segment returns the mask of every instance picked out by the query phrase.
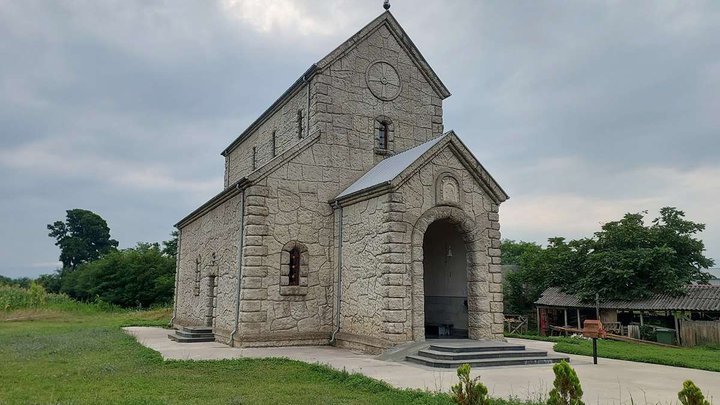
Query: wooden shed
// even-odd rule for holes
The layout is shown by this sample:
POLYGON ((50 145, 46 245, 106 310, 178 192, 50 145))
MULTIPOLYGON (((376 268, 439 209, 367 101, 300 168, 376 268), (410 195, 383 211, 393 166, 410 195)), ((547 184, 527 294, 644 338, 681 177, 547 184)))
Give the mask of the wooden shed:
POLYGON ((599 319, 603 322, 605 329, 612 333, 632 336, 640 331, 643 326, 647 326, 662 330, 673 329, 676 343, 686 346, 709 344, 720 344, 720 285, 692 285, 687 287, 687 294, 676 297, 666 294, 657 294, 647 298, 630 301, 600 299, 598 305, 594 302, 584 302, 574 295, 567 293, 556 287, 547 288, 535 303, 537 310, 539 332, 545 336, 560 327, 570 329, 581 327, 585 319, 599 319))

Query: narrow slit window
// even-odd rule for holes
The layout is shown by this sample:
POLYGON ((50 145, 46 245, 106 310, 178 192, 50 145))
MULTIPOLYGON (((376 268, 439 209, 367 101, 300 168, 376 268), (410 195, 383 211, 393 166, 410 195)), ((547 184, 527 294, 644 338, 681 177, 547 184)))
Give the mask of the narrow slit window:
POLYGON ((276 149, 276 131, 273 131, 272 134, 272 156, 275 157, 276 157, 277 152, 276 149))
POLYGON ((255 170, 257 167, 257 152, 256 147, 253 147, 252 152, 252 170, 255 170))
POLYGON ((298 110, 297 115, 298 137, 301 138, 303 137, 303 114, 302 110, 298 110))
POLYGON ((299 285, 300 277, 300 266, 301 256, 300 252, 298 248, 293 248, 290 252, 289 275, 288 274, 289 279, 288 284, 291 285, 299 285))

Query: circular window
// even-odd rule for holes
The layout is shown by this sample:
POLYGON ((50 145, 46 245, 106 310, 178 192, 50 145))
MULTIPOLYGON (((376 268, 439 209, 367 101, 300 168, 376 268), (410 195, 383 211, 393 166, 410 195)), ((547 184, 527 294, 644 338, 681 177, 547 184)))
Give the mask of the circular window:
POLYGON ((366 76, 367 85, 374 96, 382 100, 387 101, 394 99, 399 95, 401 88, 401 83, 399 75, 396 69, 389 63, 382 61, 378 61, 371 64, 368 68, 366 76))

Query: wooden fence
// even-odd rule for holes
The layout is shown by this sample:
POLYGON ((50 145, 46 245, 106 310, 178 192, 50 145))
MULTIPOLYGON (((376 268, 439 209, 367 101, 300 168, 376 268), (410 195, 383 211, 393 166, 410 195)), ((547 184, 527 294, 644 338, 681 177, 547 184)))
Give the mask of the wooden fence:
POLYGON ((682 346, 692 346, 713 344, 715 345, 720 344, 720 321, 698 321, 680 320, 680 338, 682 346))

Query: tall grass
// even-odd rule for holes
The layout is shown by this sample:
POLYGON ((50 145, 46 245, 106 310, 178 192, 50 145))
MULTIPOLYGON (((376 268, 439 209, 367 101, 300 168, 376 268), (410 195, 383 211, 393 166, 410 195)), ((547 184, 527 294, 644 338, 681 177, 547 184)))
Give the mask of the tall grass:
POLYGON ((29 288, 23 288, 15 286, 0 286, 0 311, 6 312, 25 309, 50 309, 66 311, 75 311, 94 312, 101 311, 105 312, 118 310, 118 308, 109 304, 100 301, 93 303, 83 303, 76 301, 64 294, 48 293, 40 284, 32 283, 29 288))

